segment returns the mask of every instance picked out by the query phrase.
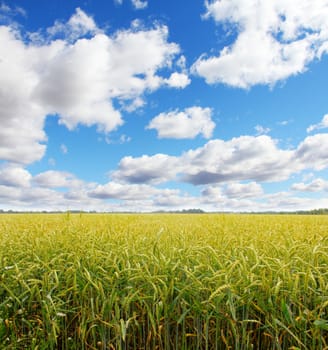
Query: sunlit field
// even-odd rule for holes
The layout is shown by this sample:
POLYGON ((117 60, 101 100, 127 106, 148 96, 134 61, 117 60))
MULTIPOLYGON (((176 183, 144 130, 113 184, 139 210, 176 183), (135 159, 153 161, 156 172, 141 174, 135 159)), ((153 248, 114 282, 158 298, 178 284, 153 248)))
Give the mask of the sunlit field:
POLYGON ((0 349, 247 349, 328 349, 328 216, 275 215, 157 214, 130 215, 124 214, 16 214, 0 216, 0 349))

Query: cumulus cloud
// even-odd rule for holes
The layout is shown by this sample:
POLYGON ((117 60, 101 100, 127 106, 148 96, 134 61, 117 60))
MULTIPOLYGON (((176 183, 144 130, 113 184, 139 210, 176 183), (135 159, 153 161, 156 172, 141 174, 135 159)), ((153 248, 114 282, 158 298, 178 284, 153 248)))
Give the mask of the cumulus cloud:
POLYGON ((60 121, 70 129, 75 128, 77 124, 81 123, 88 126, 96 124, 101 131, 110 132, 123 123, 120 112, 114 109, 111 101, 115 98, 123 100, 135 99, 134 108, 140 106, 140 96, 147 91, 152 91, 164 84, 164 79, 156 74, 157 70, 168 65, 179 50, 178 46, 167 42, 168 31, 166 27, 158 27, 153 29, 136 31, 128 30, 119 32, 113 37, 109 37, 103 34, 99 34, 87 40, 79 40, 73 45, 60 51, 49 63, 37 91, 40 100, 47 105, 49 109, 60 114, 60 121))
MULTIPOLYGON (((290 192, 281 192, 273 194, 265 194, 260 184, 253 181, 247 182, 230 181, 222 183, 208 185, 201 187, 201 196, 196 196, 186 193, 182 193, 180 189, 154 187, 144 183, 124 183, 124 178, 119 182, 115 180, 104 184, 88 183, 81 180, 71 173, 56 171, 49 171, 32 176, 28 171, 15 164, 2 165, 0 172, 0 201, 3 209, 34 210, 66 210, 70 209, 108 211, 140 211, 169 210, 191 208, 202 208, 206 210, 233 211, 298 210, 311 209, 315 207, 324 207, 328 206, 328 200, 324 198, 314 199, 296 197, 290 192)), ((308 184, 294 184, 291 189, 295 191, 307 191, 316 192, 328 190, 327 180, 317 179, 308 184)))
POLYGON ((30 186, 31 181, 32 177, 30 173, 28 171, 21 167, 17 165, 13 164, 7 164, 0 167, 0 185, 2 186, 17 187, 23 187, 25 188, 30 186))
POLYGON ((144 155, 141 157, 134 158, 130 156, 125 157, 120 161, 118 169, 111 174, 112 179, 119 181, 141 184, 142 183, 159 183, 167 181, 175 177, 180 166, 178 157, 170 156, 163 154, 157 154, 153 156, 144 155))
POLYGON ((47 139, 43 130, 45 110, 43 106, 35 102, 33 95, 38 82, 38 75, 35 70, 38 60, 32 51, 28 49, 20 39, 16 38, 15 32, 10 30, 10 28, 5 26, 0 26, 0 47, 6 48, 0 55, 0 120, 1 124, 0 133, 0 159, 27 164, 39 159, 44 155, 46 146, 42 143, 47 139))
POLYGON ((222 83, 241 88, 248 88, 256 84, 264 84, 273 85, 278 81, 305 71, 310 62, 328 52, 328 4, 326 0, 319 0, 315 2, 311 0, 299 0, 296 7, 293 0, 268 1, 264 0, 214 0, 205 2, 207 11, 204 18, 213 18, 217 23, 233 25, 237 33, 236 40, 230 45, 223 48, 217 56, 210 56, 202 55, 194 64, 192 68, 193 72, 205 78, 208 84, 222 83))
POLYGON ((255 137, 249 136, 243 136, 226 141, 217 139, 210 141, 202 147, 189 151, 182 155, 182 161, 185 165, 183 180, 196 185, 234 181, 250 180, 261 181, 277 181, 287 179, 295 169, 289 165, 293 155, 293 151, 279 149, 276 142, 271 137, 264 135, 255 137))
POLYGON ((168 190, 164 191, 158 196, 154 199, 154 206, 157 207, 166 209, 169 208, 179 209, 194 208, 199 206, 200 205, 199 200, 195 197, 188 195, 182 195, 179 191, 175 190, 168 190))
POLYGON ((212 110, 209 108, 204 108, 196 106, 194 107, 186 108, 185 110, 181 111, 176 110, 172 112, 162 113, 151 120, 146 129, 153 129, 157 130, 159 138, 174 138, 176 139, 193 138, 200 134, 207 138, 211 137, 216 124, 211 120, 212 110))
POLYGON ((315 192, 328 191, 328 183, 327 181, 320 178, 316 179, 307 184, 306 184, 302 182, 300 183, 296 183, 291 186, 291 189, 295 191, 308 192, 315 192))
POLYGON ((231 203, 234 203, 236 199, 243 201, 243 205, 247 202, 243 199, 252 198, 256 198, 261 197, 264 193, 261 185, 255 182, 243 183, 236 182, 232 182, 224 185, 210 185, 205 187, 201 192, 202 200, 206 203, 214 203, 223 204, 227 206, 227 207, 231 207, 231 203))
MULTIPOLYGON (((96 125, 99 131, 108 133, 122 125, 123 121, 120 111, 114 105, 117 101, 123 104, 128 101, 133 110, 143 105, 143 95, 166 85, 180 87, 184 84, 182 76, 178 75, 175 80, 159 75, 158 72, 166 68, 172 73, 173 61, 180 51, 179 45, 168 41, 168 28, 160 25, 150 28, 134 28, 118 31, 110 36, 99 29, 93 19, 79 8, 67 22, 56 22, 54 26, 48 29, 48 36, 38 42, 23 40, 23 34, 9 25, 0 27, 0 46, 7 49, 0 54, 0 119, 1 123, 0 136, 0 158, 7 161, 28 164, 42 158, 45 153, 47 140, 44 130, 44 123, 47 115, 57 115, 60 123, 71 130, 80 124, 87 126, 96 125)), ((45 35, 40 32, 39 36, 45 35)))
POLYGON ((254 136, 242 136, 225 141, 218 139, 210 140, 203 146, 183 153, 175 157, 163 154, 156 154, 152 156, 143 155, 142 157, 125 157, 120 161, 118 169, 111 174, 114 179, 129 183, 161 183, 174 180, 181 181, 197 185, 203 185, 245 181, 252 181, 251 186, 256 187, 252 182, 270 182, 287 180, 291 175, 307 169, 312 170, 321 170, 328 167, 328 134, 317 134, 306 138, 294 149, 282 149, 278 147, 277 141, 266 135, 254 136))
POLYGON ((148 185, 142 184, 122 184, 115 182, 110 182, 104 185, 99 185, 93 190, 89 192, 89 196, 92 197, 102 199, 112 199, 131 200, 135 200, 146 199, 153 195, 156 193, 156 189, 148 185))
POLYGON ((133 5, 136 9, 143 9, 147 7, 148 5, 148 1, 144 0, 131 0, 131 1, 133 5))
POLYGON ((257 197, 263 194, 263 190, 261 186, 255 182, 251 182, 249 183, 231 183, 227 184, 226 188, 224 192, 225 195, 230 198, 246 198, 257 197))
POLYGON ((59 21, 56 21, 55 24, 47 29, 47 33, 52 37, 63 36, 67 39, 73 41, 79 38, 88 34, 92 35, 100 31, 92 17, 89 16, 83 11, 79 8, 77 8, 74 15, 73 14, 67 23, 59 21))
POLYGON ((135 201, 138 200, 148 200, 152 198, 158 198, 174 196, 178 196, 180 191, 173 189, 160 189, 150 186, 146 184, 124 184, 116 182, 110 182, 104 185, 99 185, 88 193, 89 196, 94 198, 103 199, 131 200, 135 201))
POLYGON ((321 122, 317 124, 310 125, 307 129, 308 134, 309 133, 315 130, 321 129, 328 128, 328 114, 326 114, 323 118, 321 122))
POLYGON ((52 188, 59 188, 64 187, 71 188, 75 188, 83 185, 83 182, 75 177, 74 175, 68 172, 57 171, 53 170, 49 170, 38 174, 34 176, 33 180, 37 185, 41 187, 52 188))
POLYGON ((328 133, 323 133, 310 136, 306 137, 299 145, 295 153, 295 161, 299 163, 302 168, 305 168, 317 170, 321 170, 327 168, 328 164, 328 133))
POLYGON ((186 73, 183 73, 173 72, 170 77, 167 79, 165 81, 168 86, 176 88, 184 88, 189 85, 191 81, 186 73))
POLYGON ((227 187, 223 186, 215 186, 211 185, 206 187, 202 192, 199 200, 203 207, 212 208, 209 210, 250 212, 259 211, 284 211, 307 210, 315 208, 320 208, 327 207, 328 201, 326 198, 316 198, 318 199, 299 197, 295 196, 294 193, 286 191, 272 194, 266 194, 261 192, 259 193, 254 192, 254 196, 248 196, 244 197, 234 196, 234 192, 230 198, 226 191, 227 187))

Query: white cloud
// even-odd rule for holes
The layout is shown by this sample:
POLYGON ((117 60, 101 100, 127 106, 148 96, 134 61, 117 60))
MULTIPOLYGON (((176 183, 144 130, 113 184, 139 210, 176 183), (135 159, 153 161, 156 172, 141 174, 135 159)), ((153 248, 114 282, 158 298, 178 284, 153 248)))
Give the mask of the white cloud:
POLYGON ((9 18, 19 15, 20 16, 26 17, 26 12, 23 8, 18 6, 12 7, 3 2, 0 5, 0 18, 1 20, 6 22, 9 18))
MULTIPOLYGON (((31 163, 42 158, 45 153, 47 140, 44 130, 45 117, 50 114, 58 115, 59 122, 71 130, 80 124, 87 126, 96 125, 99 131, 108 133, 123 124, 121 113, 113 104, 118 101, 123 104, 129 100, 131 109, 139 108, 144 104, 142 96, 167 84, 167 79, 159 75, 158 71, 166 68, 172 71, 172 62, 180 50, 177 44, 168 42, 168 29, 164 26, 158 26, 150 29, 136 28, 118 31, 111 36, 105 34, 97 26, 93 19, 80 9, 77 9, 75 14, 66 23, 58 22, 48 30, 53 37, 62 33, 62 39, 45 38, 37 43, 22 40, 23 34, 9 26, 0 26, 0 46, 7 49, 0 54, 0 159, 26 164, 31 163)), ((37 36, 43 36, 41 31, 37 36)))
POLYGON ((206 186, 201 192, 201 194, 204 198, 206 203, 207 202, 221 202, 225 199, 224 198, 221 187, 220 186, 216 186, 210 185, 211 186, 206 186))
POLYGON ((60 188, 64 187, 69 188, 75 188, 79 187, 83 185, 83 182, 75 177, 74 175, 68 172, 64 172, 52 170, 48 170, 48 171, 43 172, 35 176, 34 176, 33 180, 37 185, 41 187, 52 188, 60 188))
POLYGON ((207 186, 203 189, 201 193, 203 203, 215 203, 229 207, 234 206, 235 199, 241 200, 244 206, 246 202, 245 199, 249 198, 261 198, 264 194, 263 190, 260 184, 253 182, 245 183, 231 182, 221 186, 215 185, 211 185, 207 186))
POLYGON ((176 139, 193 138, 200 134, 209 139, 212 135, 215 125, 211 118, 212 110, 209 108, 204 108, 196 106, 188 108, 183 111, 175 111, 166 113, 162 113, 152 119, 146 129, 153 129, 157 130, 159 138, 174 138, 176 139))
POLYGON ((128 102, 123 101, 123 102, 121 101, 122 108, 126 111, 130 113, 143 107, 146 103, 144 99, 140 97, 138 97, 130 101, 126 101, 128 102))
POLYGON ((263 194, 263 190, 261 186, 255 182, 245 183, 247 184, 237 183, 228 183, 224 192, 225 195, 230 198, 246 198, 257 197, 263 194))
POLYGON ((130 142, 132 138, 131 137, 124 134, 122 134, 119 139, 119 143, 122 144, 130 142))
POLYGON ((79 8, 77 8, 74 15, 73 14, 67 23, 59 21, 55 22, 54 26, 48 28, 47 31, 49 35, 54 37, 59 35, 63 35, 67 40, 73 41, 88 34, 92 35, 100 31, 92 17, 89 16, 83 11, 79 8))
POLYGON ((293 121, 291 120, 284 120, 276 123, 281 126, 285 126, 291 123, 293 121))
POLYGON ((99 185, 93 190, 89 192, 89 196, 96 198, 105 199, 113 199, 134 200, 146 199, 155 194, 156 193, 156 189, 148 185, 142 184, 122 184, 115 182, 110 182, 105 185, 99 185))
POLYGON ((270 211, 285 211, 308 210, 327 207, 328 203, 327 198, 307 198, 294 196, 293 192, 279 192, 272 194, 259 193, 254 195, 254 197, 245 197, 233 196, 229 197, 225 192, 223 195, 223 190, 221 187, 213 186, 208 186, 202 191, 202 195, 199 199, 202 207, 211 208, 208 210, 243 212, 270 211))
POLYGON ((321 122, 317 124, 310 125, 307 129, 308 134, 309 133, 315 130, 321 129, 328 128, 328 114, 326 114, 323 118, 321 122))
POLYGON ((291 189, 296 191, 309 192, 315 192, 328 191, 328 181, 324 180, 320 178, 318 178, 307 184, 303 183, 304 182, 298 183, 296 183, 292 185, 291 189))
POLYGON ((132 157, 125 157, 120 161, 118 169, 111 174, 114 179, 131 183, 159 183, 176 180, 198 185, 244 181, 271 182, 287 180, 292 175, 304 170, 321 170, 328 167, 328 134, 318 134, 305 138, 295 149, 281 149, 275 140, 266 135, 254 136, 242 136, 225 141, 218 139, 211 140, 203 146, 175 157, 163 154, 156 154, 152 156, 132 157))
MULTIPOLYGON (((303 210, 328 206, 328 200, 324 198, 313 199, 297 197, 288 192, 281 192, 273 194, 265 194, 260 184, 253 182, 241 183, 229 181, 220 185, 209 185, 202 189, 200 196, 194 196, 187 193, 182 193, 180 189, 168 188, 157 188, 144 183, 134 184, 112 181, 105 184, 87 183, 79 179, 73 174, 67 172, 53 171, 47 171, 32 177, 28 171, 14 164, 7 164, 0 169, 0 195, 1 209, 34 210, 66 210, 70 209, 83 210, 114 211, 137 211, 174 210, 190 208, 201 208, 207 210, 238 211, 292 210, 303 210)), ((294 184, 291 189, 295 191, 309 191, 316 192, 328 190, 327 180, 317 179, 308 184, 294 184)), ((127 180, 123 178, 119 180, 127 180)))
POLYGON ((184 88, 189 85, 191 81, 188 76, 188 75, 184 73, 181 73, 173 72, 170 77, 167 79, 165 81, 168 86, 176 88, 184 88))
POLYGON ((310 136, 306 137, 299 145, 295 151, 294 160, 299 164, 302 169, 306 169, 320 170, 324 169, 328 167, 328 133, 323 133, 310 136))
POLYGON ((190 150, 181 156, 181 162, 185 165, 183 179, 194 184, 206 184, 233 181, 251 180, 260 181, 278 181, 287 179, 295 169, 292 162, 293 151, 278 149, 276 141, 265 135, 255 137, 249 136, 243 136, 226 141, 217 139, 210 141, 202 147, 195 150, 190 150))
POLYGON ((167 181, 175 177, 180 166, 179 163, 179 158, 162 154, 157 154, 153 156, 144 155, 141 157, 134 158, 129 156, 125 157, 120 161, 118 169, 111 174, 112 179, 119 181, 141 184, 144 183, 159 183, 167 181))
POLYGON ((116 182, 110 182, 104 185, 99 185, 95 188, 87 193, 91 198, 106 199, 112 199, 128 201, 134 201, 155 199, 158 201, 163 198, 175 198, 179 195, 180 191, 173 189, 160 189, 150 186, 146 184, 124 184, 116 182))
POLYGON ((198 202, 197 198, 181 194, 179 189, 161 189, 143 184, 123 184, 116 182, 110 182, 104 185, 99 185, 87 194, 92 198, 116 200, 124 201, 125 204, 133 204, 137 209, 137 211, 144 210, 142 204, 149 206, 149 210, 173 208, 177 209, 180 208, 187 208, 194 207, 198 202))
POLYGON ((177 67, 179 67, 185 74, 186 72, 186 57, 183 55, 182 54, 176 62, 177 67))
POLYGON ((131 0, 131 1, 133 5, 136 9, 143 9, 147 7, 148 5, 148 1, 144 0, 131 0))
MULTIPOLYGON (((134 8, 138 10, 147 8, 148 4, 148 1, 146 0, 131 0, 131 3, 134 8)), ((123 4, 123 0, 114 0, 114 1, 117 5, 121 5, 123 4)))
POLYGON ((32 177, 30 173, 26 170, 19 166, 14 164, 6 164, 0 168, 0 185, 2 186, 17 187, 29 187, 32 177))
POLYGON ((175 210, 183 209, 198 208, 199 204, 200 204, 198 199, 189 195, 182 195, 176 190, 170 190, 172 191, 166 190, 167 191, 160 194, 160 195, 155 198, 153 205, 156 207, 162 208, 170 210, 171 209, 177 209, 175 210))
POLYGON ((35 69, 39 62, 33 51, 25 46, 22 42, 9 27, 0 26, 0 47, 6 48, 0 55, 0 120, 1 124, 0 133, 0 159, 28 164, 39 159, 44 155, 46 146, 42 143, 46 141, 46 136, 43 130, 45 110, 43 106, 35 102, 33 98, 33 93, 38 83, 38 75, 35 69))
POLYGON ((322 54, 327 53, 328 35, 328 4, 326 0, 299 0, 296 7, 294 0, 279 0, 275 1, 257 0, 216 0, 205 2, 207 10, 205 18, 213 17, 217 23, 234 25, 238 35, 235 42, 221 50, 218 56, 210 56, 202 55, 194 64, 192 68, 193 72, 205 78, 208 84, 223 83, 242 88, 248 88, 256 84, 263 84, 274 85, 277 81, 286 79, 290 76, 303 72, 314 58, 320 58, 322 54))
POLYGON ((271 130, 270 128, 261 126, 262 125, 257 125, 256 124, 255 129, 258 135, 268 134, 271 130))

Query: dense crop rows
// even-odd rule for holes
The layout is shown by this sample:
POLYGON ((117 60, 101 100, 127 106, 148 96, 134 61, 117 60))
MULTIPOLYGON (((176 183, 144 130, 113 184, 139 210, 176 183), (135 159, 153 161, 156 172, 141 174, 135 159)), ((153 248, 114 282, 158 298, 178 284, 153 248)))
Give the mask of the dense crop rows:
POLYGON ((328 349, 328 216, 215 215, 149 215, 12 215, 0 215, 0 349, 241 349, 328 349))

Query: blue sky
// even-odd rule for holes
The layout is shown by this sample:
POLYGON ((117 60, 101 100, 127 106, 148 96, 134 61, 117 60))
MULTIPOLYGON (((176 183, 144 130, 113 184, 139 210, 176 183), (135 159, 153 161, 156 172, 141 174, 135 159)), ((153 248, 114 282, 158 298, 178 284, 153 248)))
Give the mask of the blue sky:
POLYGON ((328 62, 328 0, 299 0, 296 7, 294 0, 230 0, 160 1, 148 0, 68 1, 19 0, 0 2, 0 208, 19 210, 68 210, 137 211, 174 210, 198 208, 208 211, 289 211, 328 207, 328 117, 327 88, 328 62))

